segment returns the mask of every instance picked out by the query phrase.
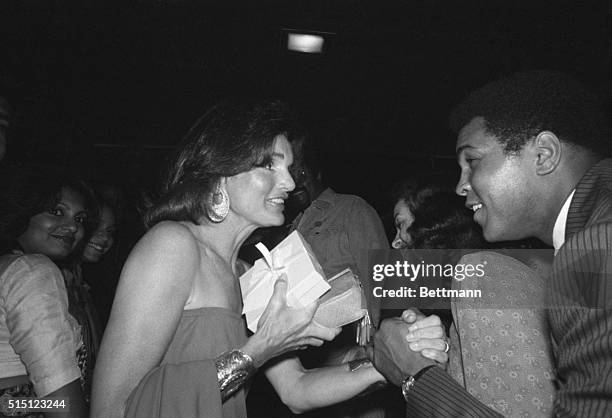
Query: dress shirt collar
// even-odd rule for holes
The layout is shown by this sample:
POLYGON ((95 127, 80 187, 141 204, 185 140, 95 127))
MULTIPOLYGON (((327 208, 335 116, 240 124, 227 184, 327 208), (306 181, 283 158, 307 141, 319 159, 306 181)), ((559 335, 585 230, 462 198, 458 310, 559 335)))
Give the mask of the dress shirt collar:
POLYGON ((555 251, 555 255, 564 243, 565 241, 565 233, 567 218, 571 201, 575 192, 575 188, 571 193, 566 200, 559 213, 555 222, 553 230, 553 246, 555 251))

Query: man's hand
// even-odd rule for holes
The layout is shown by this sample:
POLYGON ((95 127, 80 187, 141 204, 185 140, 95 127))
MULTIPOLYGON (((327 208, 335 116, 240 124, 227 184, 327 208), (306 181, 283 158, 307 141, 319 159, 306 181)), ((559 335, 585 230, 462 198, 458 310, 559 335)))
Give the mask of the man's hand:
POLYGON ((437 364, 434 361, 424 357, 421 353, 411 350, 406 336, 410 333, 410 325, 400 318, 391 318, 383 321, 379 329, 374 336, 373 345, 372 361, 379 372, 384 375, 387 380, 395 385, 400 386, 403 380, 409 375, 414 375, 424 367, 437 364))
POLYGON ((448 360, 448 340, 445 334, 445 330, 440 318, 436 315, 431 315, 426 317, 418 310, 414 308, 403 311, 401 318, 403 321, 410 325, 409 329, 410 333, 406 335, 406 340, 409 344, 411 350, 420 352, 425 357, 434 360, 442 364, 446 364, 448 360))

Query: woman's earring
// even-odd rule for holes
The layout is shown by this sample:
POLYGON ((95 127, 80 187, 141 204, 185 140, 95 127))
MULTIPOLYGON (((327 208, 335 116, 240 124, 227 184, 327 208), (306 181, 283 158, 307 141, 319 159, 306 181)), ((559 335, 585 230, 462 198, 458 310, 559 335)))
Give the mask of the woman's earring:
POLYGON ((226 190, 219 185, 215 189, 215 191, 211 194, 208 215, 209 219, 213 222, 218 223, 222 222, 225 219, 229 212, 229 197, 226 190))

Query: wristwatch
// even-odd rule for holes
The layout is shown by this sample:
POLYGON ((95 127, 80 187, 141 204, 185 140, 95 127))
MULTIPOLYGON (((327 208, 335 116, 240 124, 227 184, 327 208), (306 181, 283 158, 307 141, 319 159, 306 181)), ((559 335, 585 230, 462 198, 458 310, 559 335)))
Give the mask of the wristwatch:
POLYGON ((432 365, 425 367, 418 372, 414 375, 408 375, 402 382, 401 386, 402 394, 405 400, 408 401, 408 395, 410 390, 414 387, 417 380, 428 370, 432 367, 435 367, 435 365, 432 365))

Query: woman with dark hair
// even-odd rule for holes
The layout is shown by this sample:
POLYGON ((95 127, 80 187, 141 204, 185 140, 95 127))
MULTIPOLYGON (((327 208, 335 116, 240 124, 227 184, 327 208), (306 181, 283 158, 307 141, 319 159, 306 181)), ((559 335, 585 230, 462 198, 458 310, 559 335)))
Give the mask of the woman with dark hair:
POLYGON ((457 249, 474 249, 483 248, 486 244, 482 236, 482 232, 478 225, 471 219, 470 213, 461 201, 452 191, 435 188, 425 188, 417 194, 414 212, 416 219, 411 228, 414 248, 457 249))
POLYGON ((84 240, 84 244, 80 246, 81 251, 73 256, 70 263, 65 263, 62 270, 69 300, 69 312, 78 322, 81 327, 83 342, 86 349, 86 360, 84 364, 84 393, 86 401, 89 402, 94 368, 102 334, 100 320, 87 284, 84 279, 83 264, 96 264, 108 252, 114 243, 115 223, 114 210, 104 200, 102 196, 96 193, 97 209, 99 214, 98 221, 94 229, 84 240))
POLYGON ((275 284, 273 295, 258 324, 257 332, 249 337, 241 314, 242 304, 238 276, 245 270, 237 258, 239 247, 256 228, 283 224, 284 200, 295 186, 289 170, 293 160, 292 142, 302 137, 302 131, 280 102, 250 103, 225 102, 206 113, 189 132, 169 170, 159 198, 145 216, 148 231, 136 246, 124 266, 108 325, 103 340, 95 373, 92 412, 92 417, 195 417, 246 417, 244 382, 260 367, 266 366, 265 373, 284 402, 297 412, 349 399, 383 378, 370 364, 351 371, 345 366, 305 371, 296 356, 285 356, 268 363, 271 359, 287 352, 333 339, 339 330, 322 327, 311 320, 317 304, 298 309, 286 307, 286 279, 282 276, 275 284))
POLYGON ((397 198, 394 211, 394 217, 396 228, 396 236, 392 243, 392 248, 439 249, 459 249, 482 248, 486 245, 479 227, 471 218, 469 212, 459 197, 453 191, 434 186, 428 186, 417 189, 410 182, 407 186, 400 188, 402 192, 397 198))
POLYGON ((98 263, 114 245, 116 229, 116 223, 115 210, 107 203, 101 199, 99 222, 96 228, 92 233, 83 249, 82 260, 85 263, 98 263))
POLYGON ((53 397, 65 399, 67 412, 64 416, 78 417, 86 415, 81 384, 81 373, 78 362, 85 357, 79 326, 75 319, 69 315, 66 291, 61 273, 55 263, 62 263, 81 248, 82 241, 96 216, 95 206, 87 189, 82 183, 59 176, 48 175, 43 178, 22 176, 20 182, 13 183, 9 194, 10 207, 4 207, 3 215, 7 216, 2 236, 3 248, 0 264, 0 389, 3 399, 0 408, 7 408, 10 397, 53 397))
MULTIPOLYGON (((530 251, 524 262, 495 250, 483 251, 477 248, 488 248, 479 227, 473 220, 462 199, 453 192, 435 187, 414 189, 413 195, 403 197, 414 217, 405 232, 410 238, 410 249, 445 249, 440 255, 457 266, 480 266, 482 274, 470 276, 456 274, 452 281, 452 290, 479 290, 483 296, 479 298, 450 298, 449 304, 452 316, 452 324, 449 329, 450 345, 448 372, 476 398, 505 416, 545 416, 550 414, 554 392, 553 381, 554 372, 551 360, 550 345, 544 312, 545 288, 545 273, 534 256, 534 250, 530 251), (462 249, 474 250, 467 254, 462 249)), ((523 256, 515 251, 514 256, 523 256)))
MULTIPOLYGON (((482 248, 485 244, 479 226, 471 219, 470 214, 460 198, 453 191, 437 186, 426 186, 418 188, 413 181, 406 181, 395 187, 396 202, 394 210, 394 222, 396 229, 396 235, 391 245, 395 249, 411 250, 446 250, 427 252, 428 261, 443 265, 450 264, 456 264, 466 249, 473 249, 482 248)), ((428 299, 428 306, 423 308, 423 313, 430 315, 434 314, 440 317, 446 328, 449 328, 452 321, 450 298, 437 298, 433 300, 428 299)), ((451 278, 431 278, 428 285, 435 288, 436 286, 450 288, 451 278)), ((403 254, 410 258, 410 251, 403 254)))
POLYGON ((391 243, 392 248, 397 249, 406 248, 413 242, 408 230, 414 221, 414 216, 413 212, 415 207, 416 182, 411 180, 406 180, 397 184, 393 189, 392 196, 395 202, 393 213, 393 222, 396 232, 395 236, 391 243))

